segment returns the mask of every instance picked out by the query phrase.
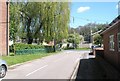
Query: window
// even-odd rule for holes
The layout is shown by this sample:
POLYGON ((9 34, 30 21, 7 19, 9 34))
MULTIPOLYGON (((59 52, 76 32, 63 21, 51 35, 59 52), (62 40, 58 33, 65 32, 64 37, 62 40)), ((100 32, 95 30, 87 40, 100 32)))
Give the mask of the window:
POLYGON ((110 35, 109 40, 110 45, 109 49, 112 51, 114 51, 114 35, 110 35))
POLYGON ((120 52, 120 33, 118 33, 118 49, 120 52))

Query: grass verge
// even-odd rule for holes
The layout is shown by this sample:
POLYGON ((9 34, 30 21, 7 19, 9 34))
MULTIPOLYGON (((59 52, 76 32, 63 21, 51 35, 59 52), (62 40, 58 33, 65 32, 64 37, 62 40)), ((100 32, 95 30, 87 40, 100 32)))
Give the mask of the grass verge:
POLYGON ((20 63, 26 62, 32 60, 41 58, 47 56, 55 54, 58 54, 56 53, 39 53, 35 54, 22 55, 8 56, 3 56, 2 59, 6 61, 8 65, 9 66, 14 65, 20 63))
POLYGON ((75 50, 90 50, 90 48, 78 48, 75 50))

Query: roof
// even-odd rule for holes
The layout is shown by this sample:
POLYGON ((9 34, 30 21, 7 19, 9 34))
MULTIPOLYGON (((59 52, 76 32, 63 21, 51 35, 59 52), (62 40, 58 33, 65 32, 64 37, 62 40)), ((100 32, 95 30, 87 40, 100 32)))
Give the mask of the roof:
POLYGON ((114 27, 114 25, 115 25, 120 22, 120 15, 114 19, 108 26, 106 26, 105 30, 102 32, 100 33, 102 34, 109 30, 110 29, 114 27))

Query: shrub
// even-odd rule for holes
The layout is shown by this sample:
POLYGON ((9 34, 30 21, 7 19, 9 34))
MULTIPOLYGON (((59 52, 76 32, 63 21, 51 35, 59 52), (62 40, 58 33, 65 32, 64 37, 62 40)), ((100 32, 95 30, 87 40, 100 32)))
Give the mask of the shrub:
POLYGON ((10 47, 9 45, 9 50, 10 52, 14 52, 14 46, 12 44, 10 47))
POLYGON ((15 50, 19 50, 30 49, 38 49, 43 48, 45 47, 41 45, 37 45, 27 44, 18 43, 16 44, 15 45, 15 50))
POLYGON ((50 53, 53 52, 54 52, 54 50, 53 46, 45 46, 46 52, 50 53))
POLYGON ((16 55, 13 53, 8 54, 11 56, 12 56, 16 55))
MULTIPOLYGON (((45 52, 44 48, 43 50, 44 46, 40 45, 36 45, 28 44, 18 43, 16 44, 15 45, 15 53, 18 54, 23 54, 21 53, 26 54, 30 53, 28 54, 34 53, 32 54, 40 52, 45 52)), ((14 45, 11 45, 10 48, 10 52, 14 52, 14 45)), ((12 55, 13 57, 13 54, 12 55)))
POLYGON ((43 53, 47 52, 45 51, 47 50, 40 48, 42 49, 28 49, 20 50, 16 50, 16 54, 18 55, 29 54, 30 54, 43 53))

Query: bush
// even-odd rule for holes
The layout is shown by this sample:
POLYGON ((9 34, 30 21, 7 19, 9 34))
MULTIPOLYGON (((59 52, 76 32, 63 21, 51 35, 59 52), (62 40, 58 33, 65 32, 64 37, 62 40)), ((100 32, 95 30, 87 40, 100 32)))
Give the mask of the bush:
POLYGON ((12 44, 10 47, 9 45, 9 50, 10 52, 14 52, 14 46, 12 44))
MULTIPOLYGON (((19 43, 15 44, 15 54, 19 54, 17 55, 24 54, 33 54, 41 52, 40 53, 42 52, 43 53, 47 52, 50 53, 54 52, 54 47, 52 46, 48 46, 36 45, 28 44, 19 43)), ((60 50, 60 46, 58 43, 56 46, 56 51, 60 51, 61 49, 60 50)), ((11 46, 10 47, 10 52, 14 52, 14 45, 13 45, 11 46)))
MULTIPOLYGON (((40 45, 36 45, 28 44, 18 43, 16 44, 15 45, 15 53, 18 54, 23 54, 21 53, 26 54, 30 53, 28 54, 34 53, 32 54, 40 52, 45 52, 44 48, 43 50, 44 46, 40 45)), ((10 48, 10 52, 14 52, 14 45, 12 45, 8 48, 10 48)))
POLYGON ((12 56, 16 55, 13 53, 8 54, 11 56, 12 56))
POLYGON ((30 54, 43 53, 47 52, 46 51, 46 50, 42 48, 40 49, 28 49, 20 50, 16 50, 16 54, 18 55, 29 54, 30 54))
POLYGON ((18 43, 16 44, 15 45, 15 50, 19 50, 30 49, 38 49, 43 48, 45 47, 41 45, 37 45, 27 44, 18 43))
POLYGON ((46 52, 50 53, 53 52, 54 52, 54 50, 53 46, 45 46, 46 52))

